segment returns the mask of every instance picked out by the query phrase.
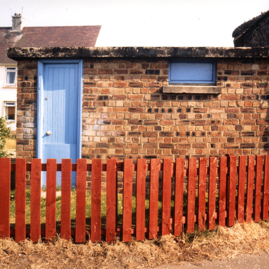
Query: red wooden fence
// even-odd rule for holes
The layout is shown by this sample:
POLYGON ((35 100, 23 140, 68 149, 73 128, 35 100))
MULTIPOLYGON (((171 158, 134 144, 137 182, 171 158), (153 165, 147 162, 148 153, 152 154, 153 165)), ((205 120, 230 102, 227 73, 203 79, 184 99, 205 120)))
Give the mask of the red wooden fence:
POLYGON ((16 163, 12 164, 10 159, 0 157, 0 237, 9 237, 14 235, 17 242, 25 239, 28 234, 31 240, 35 242, 39 240, 41 236, 48 240, 55 238, 56 234, 60 233, 61 237, 67 239, 74 235, 76 243, 84 243, 88 232, 92 242, 101 241, 103 236, 107 242, 113 242, 116 236, 121 236, 122 241, 129 242, 133 234, 138 241, 146 238, 153 239, 160 235, 165 235, 172 233, 178 237, 185 229, 188 234, 194 232, 196 226, 201 231, 207 228, 211 230, 215 228, 216 224, 223 226, 233 226, 236 219, 240 222, 253 220, 256 222, 268 219, 269 188, 269 155, 266 156, 234 156, 217 158, 213 157, 208 159, 204 157, 199 159, 193 157, 188 159, 178 158, 174 163, 169 159, 152 159, 149 164, 145 159, 139 159, 135 165, 131 159, 119 162, 115 159, 108 160, 105 164, 98 159, 94 159, 91 164, 87 164, 85 160, 77 160, 77 164, 71 164, 71 159, 64 159, 61 164, 57 164, 55 159, 48 159, 46 164, 41 164, 40 159, 33 159, 31 163, 26 163, 24 159, 16 159, 16 163), (56 183, 57 171, 61 171, 62 175, 61 220, 61 230, 56 230, 56 183), (123 171, 123 212, 122 225, 119 225, 117 215, 117 171, 123 171), (31 211, 30 230, 26 230, 25 220, 26 200, 26 172, 31 173, 31 211), (76 188, 77 192, 75 229, 71 229, 71 171, 76 171, 76 188), (15 189, 16 193, 15 210, 15 229, 10 229, 10 191, 11 171, 15 171, 15 189), (91 230, 86 230, 86 183, 87 171, 91 171, 91 230), (41 229, 41 171, 46 171, 46 218, 45 229, 41 229), (101 221, 101 189, 102 171, 106 171, 106 227, 102 230, 101 221), (149 175, 149 211, 146 212, 145 202, 146 196, 146 179, 149 175), (133 189, 136 183, 136 213, 133 212, 132 198, 134 194, 133 189), (146 218, 148 218, 148 227, 144 227, 146 218), (135 225, 131 220, 135 216, 135 225), (159 209, 159 201, 163 205, 159 209), (159 184, 161 174, 162 184, 159 184), (132 180, 135 175, 137 180, 132 180), (175 205, 171 208, 172 201, 175 205))

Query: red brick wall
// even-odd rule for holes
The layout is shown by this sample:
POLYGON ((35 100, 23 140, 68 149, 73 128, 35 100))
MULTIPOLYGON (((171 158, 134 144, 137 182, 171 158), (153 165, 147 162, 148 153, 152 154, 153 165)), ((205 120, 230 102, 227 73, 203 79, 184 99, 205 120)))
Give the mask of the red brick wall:
MULTIPOLYGON (((269 118, 268 114, 269 86, 269 60, 241 60, 217 59, 217 85, 222 87, 222 94, 216 95, 188 94, 162 94, 162 86, 168 84, 168 60, 164 59, 153 60, 139 59, 96 59, 84 60, 83 128, 82 133, 82 158, 100 158, 104 159, 115 156, 121 158, 157 158, 185 156, 200 156, 234 154, 266 154, 268 146, 268 126, 269 118)), ((21 61, 18 65, 18 92, 17 155, 29 159, 35 157, 36 121, 36 85, 37 61, 21 61)))

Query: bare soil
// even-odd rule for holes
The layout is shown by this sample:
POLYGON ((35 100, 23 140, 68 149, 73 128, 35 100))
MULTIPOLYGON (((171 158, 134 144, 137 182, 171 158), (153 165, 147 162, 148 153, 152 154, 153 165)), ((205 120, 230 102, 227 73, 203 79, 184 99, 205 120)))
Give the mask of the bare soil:
MULTIPOLYGON (((233 227, 229 228, 218 227, 215 231, 211 232, 195 233, 187 236, 184 233, 182 237, 175 237, 171 235, 160 238, 156 240, 146 240, 142 242, 137 242, 134 240, 128 243, 117 242, 113 244, 108 244, 104 242, 98 243, 75 244, 70 241, 66 241, 59 238, 52 242, 47 243, 41 242, 35 244, 27 240, 23 242, 16 243, 11 239, 0 240, 0 268, 157 268, 167 268, 174 269, 181 265, 185 268, 194 268, 185 266, 196 266, 195 268, 203 268, 203 263, 208 269, 220 267, 229 268, 243 268, 230 266, 229 262, 243 254, 251 254, 255 255, 269 252, 269 225, 266 221, 261 223, 237 224, 233 227), (216 262, 222 262, 220 260, 224 261, 223 265, 213 264, 216 262), (208 267, 211 265, 215 267, 208 267)), ((249 267, 244 265, 245 268, 259 268, 254 261, 255 267, 249 267)))

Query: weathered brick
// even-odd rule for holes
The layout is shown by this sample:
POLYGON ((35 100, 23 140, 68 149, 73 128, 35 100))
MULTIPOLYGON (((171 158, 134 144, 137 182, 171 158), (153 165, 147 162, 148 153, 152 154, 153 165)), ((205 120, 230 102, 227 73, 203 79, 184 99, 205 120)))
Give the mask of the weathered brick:
POLYGON ((174 144, 164 143, 160 143, 160 148, 174 148, 174 144))
POLYGON ((143 112, 143 108, 128 108, 128 111, 131 113, 142 113, 143 112))
MULTIPOLYGON (((84 59, 83 102, 83 127, 82 148, 83 156, 87 158, 104 158, 108 155, 123 158, 151 158, 176 157, 172 155, 208 156, 208 154, 220 155, 229 154, 265 154, 269 152, 269 111, 268 107, 269 99, 267 78, 268 74, 268 60, 243 60, 216 59, 217 65, 217 85, 222 86, 222 93, 217 96, 194 94, 163 94, 162 87, 168 84, 169 61, 165 59, 156 59, 152 62, 139 59, 96 58, 90 60, 84 59)), ((18 63, 17 144, 18 157, 30 158, 35 157, 37 94, 36 82, 37 78, 37 60, 28 60, 26 65, 24 60, 18 63)))

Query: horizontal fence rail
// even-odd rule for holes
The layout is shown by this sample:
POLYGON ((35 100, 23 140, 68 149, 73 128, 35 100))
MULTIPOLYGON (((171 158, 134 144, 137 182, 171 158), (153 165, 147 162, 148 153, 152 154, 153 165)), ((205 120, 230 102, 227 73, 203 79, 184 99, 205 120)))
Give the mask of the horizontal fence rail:
POLYGON ((188 233, 194 232, 196 227, 201 231, 206 229, 213 230, 217 224, 221 226, 234 226, 236 219, 241 223, 253 220, 257 222, 268 219, 269 187, 269 155, 263 156, 252 156, 233 156, 202 158, 191 157, 187 159, 179 158, 174 162, 170 159, 152 159, 148 161, 144 159, 138 159, 135 164, 130 158, 118 163, 116 158, 109 159, 103 164, 100 159, 94 159, 89 163, 84 159, 78 159, 76 164, 72 164, 70 159, 63 159, 61 164, 57 164, 55 159, 48 159, 46 164, 42 164, 40 159, 32 159, 32 163, 26 163, 25 159, 17 159, 13 164, 9 158, 0 158, 0 238, 14 236, 17 242, 23 240, 28 236, 36 243, 43 236, 47 241, 55 238, 58 232, 62 238, 69 240, 73 235, 76 243, 84 243, 88 234, 92 242, 99 242, 103 240, 114 242, 116 236, 120 236, 123 242, 129 242, 133 234, 138 242, 146 238, 155 239, 159 235, 166 235, 171 233, 179 237, 184 230, 188 233), (61 215, 60 230, 56 224, 56 211, 57 171, 61 173, 61 215), (11 194, 10 189, 12 172, 15 173, 15 228, 11 228, 10 219, 10 206, 11 194), (76 171, 76 194, 75 207, 76 215, 75 222, 71 224, 71 173, 76 171), (41 176, 46 176, 46 222, 41 225, 41 176), (31 183, 30 214, 30 230, 26 225, 26 174, 30 174, 31 183), (119 222, 118 207, 118 172, 123 172, 122 223, 119 222), (87 197, 86 180, 90 177, 91 207, 90 228, 86 226, 87 197), (101 213, 102 204, 101 200, 102 192, 101 185, 104 177, 106 185, 106 203, 105 225, 102 226, 101 213), (147 193, 149 194, 148 209, 145 204, 147 193), (137 199, 133 205, 133 197, 137 199), (131 220, 135 215, 135 222, 131 220))

